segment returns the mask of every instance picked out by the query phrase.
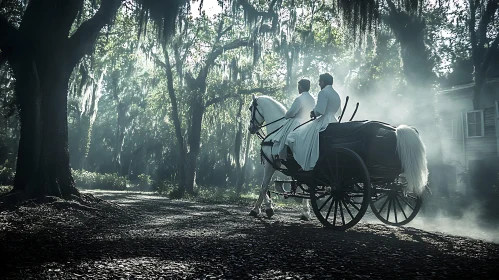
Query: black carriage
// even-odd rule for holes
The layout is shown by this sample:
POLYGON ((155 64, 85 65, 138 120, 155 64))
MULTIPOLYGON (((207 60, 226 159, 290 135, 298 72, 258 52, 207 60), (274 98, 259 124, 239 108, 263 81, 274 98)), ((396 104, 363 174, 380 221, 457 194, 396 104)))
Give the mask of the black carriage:
POLYGON ((282 162, 287 168, 279 170, 284 174, 292 177, 290 190, 285 191, 281 186, 284 181, 276 181, 277 193, 286 197, 293 197, 310 198, 313 211, 317 218, 325 227, 340 230, 348 229, 358 223, 369 209, 381 221, 386 224, 399 226, 407 224, 416 216, 422 205, 422 196, 407 191, 399 158, 396 150, 397 144, 395 127, 385 123, 373 121, 351 121, 343 123, 330 123, 326 130, 320 133, 320 156, 314 169, 310 171, 302 171, 288 148, 288 160, 282 162))

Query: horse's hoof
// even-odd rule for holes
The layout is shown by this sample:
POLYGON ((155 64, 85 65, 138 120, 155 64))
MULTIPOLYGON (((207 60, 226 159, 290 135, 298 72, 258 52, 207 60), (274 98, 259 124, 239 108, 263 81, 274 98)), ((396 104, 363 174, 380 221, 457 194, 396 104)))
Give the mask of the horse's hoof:
POLYGON ((258 217, 258 213, 256 211, 252 210, 251 210, 249 214, 249 216, 256 217, 258 217))
POLYGON ((310 221, 310 216, 304 215, 303 214, 300 216, 300 220, 305 221, 310 221))
POLYGON ((268 218, 271 218, 274 214, 274 210, 271 208, 267 209, 266 210, 266 214, 268 218))

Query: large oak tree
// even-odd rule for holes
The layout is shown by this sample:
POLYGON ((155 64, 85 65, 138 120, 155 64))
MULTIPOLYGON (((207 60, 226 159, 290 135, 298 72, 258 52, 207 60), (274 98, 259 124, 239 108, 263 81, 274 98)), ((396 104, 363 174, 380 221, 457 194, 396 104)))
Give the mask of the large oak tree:
MULTIPOLYGON (((18 153, 15 182, 12 193, 18 197, 29 198, 49 195, 66 198, 79 195, 73 180, 69 163, 67 109, 68 83, 73 69, 85 54, 91 54, 97 38, 103 26, 110 24, 122 3, 122 0, 102 0, 96 13, 88 20, 82 23, 73 34, 69 33, 79 14, 83 12, 84 0, 35 0, 26 2, 23 12, 20 16, 20 22, 17 27, 4 15, 0 15, 0 46, 2 61, 7 61, 13 70, 16 83, 15 90, 21 125, 21 134, 18 153)), ((140 21, 143 25, 150 17, 158 23, 160 38, 165 39, 172 28, 180 7, 185 4, 185 0, 145 1, 139 1, 140 21)), ((9 8, 16 6, 10 1, 0 1, 0 6, 9 16, 13 11, 9 8)))

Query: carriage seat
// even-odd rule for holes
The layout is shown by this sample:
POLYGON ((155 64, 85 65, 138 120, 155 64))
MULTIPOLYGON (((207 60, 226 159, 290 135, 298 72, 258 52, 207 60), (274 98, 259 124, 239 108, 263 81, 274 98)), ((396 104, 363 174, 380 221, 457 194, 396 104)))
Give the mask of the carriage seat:
POLYGON ((321 133, 321 137, 334 138, 343 138, 358 134, 359 133, 365 133, 370 135, 368 136, 375 136, 379 128, 384 128, 390 130, 396 129, 388 124, 376 121, 362 120, 364 121, 354 121, 342 123, 330 123, 326 129, 321 133))
POLYGON ((357 121, 341 123, 330 123, 326 129, 319 136, 319 147, 320 153, 325 153, 332 148, 339 147, 347 148, 357 153, 362 159, 367 160, 372 140, 382 136, 389 132, 393 133, 396 128, 388 124, 376 121, 357 121))

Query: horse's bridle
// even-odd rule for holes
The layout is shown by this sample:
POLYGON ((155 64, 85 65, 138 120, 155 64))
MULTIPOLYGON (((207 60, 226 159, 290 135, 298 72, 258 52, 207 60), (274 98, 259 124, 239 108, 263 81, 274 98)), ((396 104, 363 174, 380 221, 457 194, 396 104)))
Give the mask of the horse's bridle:
POLYGON ((251 114, 250 125, 249 130, 251 134, 257 134, 257 136, 261 139, 265 139, 263 131, 261 131, 262 128, 268 125, 268 124, 264 126, 263 124, 265 121, 264 117, 260 111, 258 110, 258 106, 257 99, 259 98, 255 98, 254 100, 253 98, 252 104, 250 108, 251 110, 251 114), (261 117, 263 121, 262 122, 258 122, 256 118, 256 113, 258 113, 261 117))
POLYGON ((250 120, 250 125, 249 130, 251 134, 257 134, 259 138, 263 140, 264 139, 277 131, 282 128, 282 126, 270 133, 269 135, 265 136, 264 132, 262 131, 262 127, 263 128, 280 121, 284 119, 286 117, 282 117, 278 119, 268 123, 267 122, 264 126, 265 119, 263 115, 258 109, 258 105, 257 100, 259 98, 255 98, 255 100, 254 98, 251 107, 250 105, 252 116, 250 120), (258 122, 256 118, 256 113, 258 113, 262 118, 262 122, 258 122))

